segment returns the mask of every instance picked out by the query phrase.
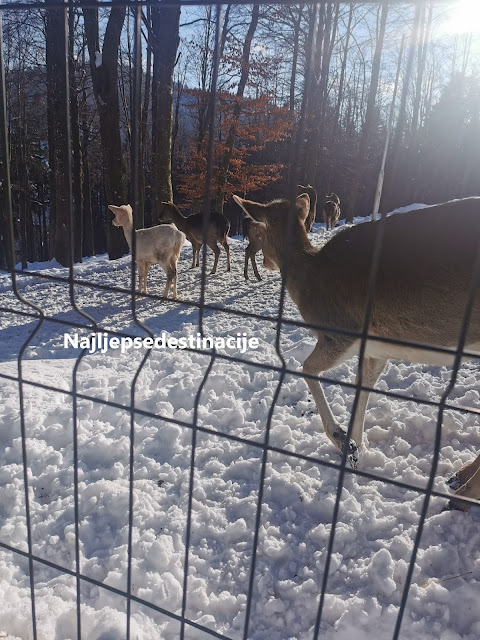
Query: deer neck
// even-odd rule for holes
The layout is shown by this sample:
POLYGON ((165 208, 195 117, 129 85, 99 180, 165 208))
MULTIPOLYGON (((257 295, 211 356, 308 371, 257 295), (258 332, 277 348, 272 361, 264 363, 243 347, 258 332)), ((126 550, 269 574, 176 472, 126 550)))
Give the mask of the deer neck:
POLYGON ((133 226, 133 222, 131 221, 129 222, 123 226, 124 235, 125 237, 130 250, 131 251, 132 246, 133 226))
POLYGON ((186 230, 187 224, 186 220, 187 220, 186 216, 184 216, 178 211, 172 208, 171 211, 171 220, 176 226, 180 231, 185 232, 186 230))
POLYGON ((277 256, 280 258, 279 264, 282 275, 286 274, 286 287, 290 295, 302 312, 302 305, 300 301, 301 296, 310 286, 315 284, 315 278, 312 270, 313 264, 317 259, 319 251, 311 245, 306 233, 303 229, 296 228, 293 232, 290 238, 290 249, 288 259, 285 259, 285 243, 287 239, 285 236, 281 249, 281 257, 277 252, 277 256))

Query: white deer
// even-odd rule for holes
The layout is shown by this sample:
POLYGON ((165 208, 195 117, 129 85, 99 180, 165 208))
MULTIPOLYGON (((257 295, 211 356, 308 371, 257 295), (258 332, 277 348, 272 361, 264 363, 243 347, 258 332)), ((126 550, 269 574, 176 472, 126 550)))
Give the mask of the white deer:
MULTIPOLYGON (((147 278, 150 267, 154 264, 159 264, 168 276, 163 296, 168 297, 170 287, 173 281, 173 298, 177 299, 177 264, 181 249, 185 241, 186 237, 184 233, 178 230, 174 224, 165 224, 135 231, 136 246, 136 262, 138 266, 139 278, 139 290, 147 294, 147 278)), ((133 226, 133 215, 131 206, 127 204, 118 206, 112 205, 107 206, 114 213, 113 226, 122 226, 130 251, 132 246, 133 226)))

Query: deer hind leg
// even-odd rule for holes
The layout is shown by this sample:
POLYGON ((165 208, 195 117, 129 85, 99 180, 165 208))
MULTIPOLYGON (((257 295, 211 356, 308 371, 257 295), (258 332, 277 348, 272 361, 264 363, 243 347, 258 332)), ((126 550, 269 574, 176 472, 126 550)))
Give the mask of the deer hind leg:
POLYGON ((177 300, 177 269, 175 264, 174 268, 173 283, 173 299, 177 300))
POLYGON ((312 230, 315 220, 313 212, 312 212, 308 215, 305 225, 307 233, 310 233, 312 230))
POLYGON ((230 248, 229 246, 226 238, 224 238, 224 239, 221 243, 225 250, 227 255, 227 271, 228 273, 231 269, 230 256, 230 248))
POLYGON ((200 257, 200 252, 202 248, 203 245, 201 243, 197 243, 199 244, 196 244, 196 258, 195 267, 199 267, 200 257))
POLYGON ((262 279, 259 273, 256 261, 256 253, 252 252, 251 255, 251 261, 253 270, 256 277, 259 281, 262 279))
POLYGON ((174 283, 173 290, 173 298, 176 299, 176 281, 177 271, 175 265, 170 265, 166 271, 167 278, 164 293, 164 297, 167 298, 172 282, 174 283))
POLYGON ((215 275, 216 271, 218 262, 220 254, 220 250, 216 242, 209 242, 208 245, 211 248, 215 255, 214 264, 212 271, 210 273, 215 275))
MULTIPOLYGON (((331 411, 320 382, 311 378, 306 378, 307 384, 313 397, 324 426, 326 435, 341 452, 344 446, 348 447, 348 459, 351 466, 355 468, 358 462, 358 449, 356 444, 352 439, 347 443, 346 438, 346 433, 331 411)), ((333 337, 321 335, 313 351, 303 363, 303 374, 316 376, 342 362, 342 356, 351 344, 353 339, 337 336, 333 337)))
MULTIPOLYGON (((480 453, 476 459, 467 465, 464 466, 458 473, 463 472, 463 478, 466 478, 465 482, 459 487, 455 493, 458 496, 472 498, 480 501, 480 453)), ((452 498, 445 509, 456 509, 465 511, 469 510, 470 506, 469 504, 459 502, 452 498)))
MULTIPOLYGON (((364 425, 365 415, 368 404, 369 396, 369 392, 365 391, 360 391, 357 405, 354 417, 351 438, 356 444, 358 448, 362 448, 364 425)), ((362 386, 373 387, 387 364, 388 360, 366 357, 363 359, 362 374, 362 386)), ((359 374, 357 374, 356 384, 359 380, 359 374)))

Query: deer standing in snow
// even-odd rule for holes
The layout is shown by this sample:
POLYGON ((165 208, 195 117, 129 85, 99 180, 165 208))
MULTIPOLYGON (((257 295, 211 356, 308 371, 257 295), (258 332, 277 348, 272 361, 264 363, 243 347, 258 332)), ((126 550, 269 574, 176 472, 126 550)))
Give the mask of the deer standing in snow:
MULTIPOLYGON (((159 222, 172 222, 184 233, 192 245, 192 263, 191 268, 198 267, 200 250, 204 242, 203 231, 203 214, 195 214, 188 216, 183 216, 176 206, 176 205, 170 202, 162 202, 159 217, 159 222)), ((211 274, 216 272, 220 251, 217 243, 220 243, 225 249, 227 256, 227 271, 230 271, 230 248, 227 241, 228 234, 230 227, 230 223, 226 217, 222 214, 216 213, 211 213, 207 230, 207 240, 206 244, 211 248, 215 255, 214 265, 211 274)))
POLYGON ((317 193, 315 189, 310 185, 305 186, 298 184, 297 187, 298 191, 298 195, 303 195, 301 194, 307 193, 309 197, 310 204, 309 205, 309 212, 305 222, 305 226, 307 233, 311 233, 316 217, 317 193))
MULTIPOLYGON (((374 244, 380 224, 385 224, 368 334, 385 340, 367 339, 361 374, 362 385, 372 389, 390 358, 435 365, 453 365, 480 240, 480 198, 469 198, 392 216, 380 221, 361 224, 339 232, 320 249, 315 249, 308 240, 304 224, 309 212, 309 195, 301 195, 291 204, 284 199, 262 204, 232 196, 246 215, 255 221, 261 237, 265 268, 286 272, 286 287, 306 323, 357 332, 357 336, 320 329, 313 331, 317 338, 316 346, 303 365, 303 370, 323 423, 326 435, 341 452, 346 446, 350 465, 356 466, 363 438, 364 420, 369 395, 367 391, 360 392, 351 432, 351 440, 347 442, 346 433, 331 411, 317 376, 360 353, 360 337, 365 319, 367 294, 374 244), (406 342, 440 346, 452 350, 448 353, 387 342, 392 337, 406 342), (285 255, 288 216, 291 205, 293 218, 290 228, 288 260, 285 255)), ((458 487, 456 495, 480 499, 480 454, 474 461, 463 466, 449 483, 458 487)), ((480 285, 476 282, 474 303, 466 336, 465 351, 480 351, 480 285)), ((451 500, 451 506, 467 509, 468 505, 451 500)))
MULTIPOLYGON (((250 260, 256 277, 259 281, 262 279, 258 271, 256 263, 255 256, 262 248, 261 237, 255 226, 254 221, 250 218, 244 219, 244 237, 247 237, 249 241, 245 253, 244 276, 248 281, 248 261, 250 260)), ((316 216, 316 212, 317 194, 315 189, 310 185, 305 186, 301 185, 297 185, 299 194, 308 193, 310 200, 309 213, 305 222, 305 226, 307 233, 311 232, 316 216)))
MULTIPOLYGON (((177 229, 173 224, 165 224, 135 231, 136 262, 138 267, 140 292, 147 293, 147 278, 150 267, 154 264, 159 264, 166 273, 167 279, 163 296, 168 297, 170 287, 173 281, 173 298, 177 299, 177 264, 181 249, 185 241, 185 234, 177 229)), ((119 206, 111 205, 107 206, 114 213, 113 226, 122 226, 130 251, 132 246, 133 226, 133 216, 132 207, 128 204, 119 206)))
POLYGON ((340 199, 338 195, 333 192, 329 195, 327 195, 327 199, 324 205, 323 210, 323 215, 327 231, 330 227, 330 229, 334 229, 340 217, 341 212, 340 207, 340 199))

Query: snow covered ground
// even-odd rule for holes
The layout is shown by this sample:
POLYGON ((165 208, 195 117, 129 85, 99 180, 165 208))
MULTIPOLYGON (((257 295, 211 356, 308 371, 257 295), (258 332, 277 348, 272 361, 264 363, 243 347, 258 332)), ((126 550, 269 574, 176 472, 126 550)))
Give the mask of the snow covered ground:
MULTIPOLYGON (((259 348, 245 355, 263 366, 257 368, 216 359, 200 397, 198 423, 213 433, 199 433, 197 443, 187 607, 188 618, 233 639, 242 638, 260 474, 262 449, 254 445, 264 440, 267 417, 280 375, 267 367, 280 364, 275 351, 275 323, 208 311, 204 318, 205 334, 224 337, 244 332, 259 339, 259 348), (240 437, 248 442, 225 439, 221 433, 240 437)), ((256 640, 312 639, 323 575, 338 471, 288 456, 293 452, 336 463, 340 457, 325 435, 303 378, 289 374, 282 385, 273 416, 270 443, 286 452, 268 455, 249 637, 256 640)), ((187 351, 152 350, 136 384, 135 407, 165 418, 136 415, 133 555, 132 576, 134 594, 171 612, 181 612, 185 537, 192 430, 164 419, 191 424, 195 398, 211 358, 187 351)), ((385 640, 392 636, 423 499, 420 493, 346 474, 320 634, 325 640, 385 640)), ((77 390, 92 399, 78 399, 78 433, 81 573, 119 589, 126 589, 130 407, 131 383, 144 351, 124 355, 112 350, 85 356, 78 369, 77 390), (101 399, 115 402, 119 408, 103 405, 101 399)), ((400 637, 421 640, 476 640, 480 635, 480 509, 440 513, 445 500, 432 498, 400 637)), ((33 551, 37 556, 73 570, 75 559, 72 424, 72 397, 60 391, 49 391, 24 385, 33 551)), ((409 395, 411 402, 374 394, 366 420, 366 449, 361 458, 361 469, 423 487, 429 474, 436 418, 435 408, 412 400, 438 399, 449 380, 449 369, 391 362, 377 387, 409 395)), ((27 551, 18 383, 0 377, 0 542, 27 551)), ((280 277, 261 268, 262 282, 243 280, 243 240, 231 239, 233 272, 226 274, 224 253, 216 275, 207 277, 206 300, 228 308, 275 316, 278 308, 280 277)), ((38 636, 42 640, 76 639, 75 578, 35 562, 35 578, 38 636)), ((47 319, 26 349, 23 362, 23 377, 67 391, 72 388, 72 373, 79 350, 62 348, 65 327, 47 319)), ((31 639, 28 563, 21 556, 0 550, 0 637, 31 639)), ((82 636, 91 640, 120 640, 125 637, 125 598, 84 582, 82 589, 82 636)), ((448 490, 445 479, 480 450, 480 424, 473 414, 446 411, 436 489, 448 490)), ((67 271, 54 264, 42 264, 18 278, 20 292, 54 318, 76 323, 83 321, 70 305, 68 286, 37 277, 40 272, 65 276, 67 271)), ((104 330, 127 331, 144 335, 134 324, 128 295, 76 286, 78 307, 92 315, 104 330)), ((198 332, 198 309, 173 303, 138 298, 138 316, 156 335, 164 330, 176 337, 198 332)), ((0 372, 16 377, 18 352, 38 322, 33 318, 0 311, 0 372)), ((132 638, 139 640, 176 640, 180 635, 177 621, 132 603, 132 638)), ((101 255, 75 267, 77 277, 106 285, 129 286, 130 257, 112 262, 101 255)), ((334 414, 347 425, 353 392, 340 383, 355 381, 356 359, 329 373, 338 383, 325 386, 334 414)), ((280 342, 289 369, 298 370, 315 342, 306 329, 284 325, 280 342)), ((463 364, 451 400, 480 410, 480 370, 477 362, 463 364)), ((179 266, 179 297, 200 300, 200 270, 189 270, 192 249, 184 248, 179 266)), ((13 295, 9 276, 0 273, 0 306, 24 309, 13 295)), ((165 275, 155 265, 148 281, 152 292, 162 293, 165 275)), ((320 246, 329 236, 323 226, 317 225, 311 240, 320 246)), ((186 638, 204 640, 209 636, 187 626, 186 638)), ((300 319, 294 304, 287 297, 285 316, 300 319)))

